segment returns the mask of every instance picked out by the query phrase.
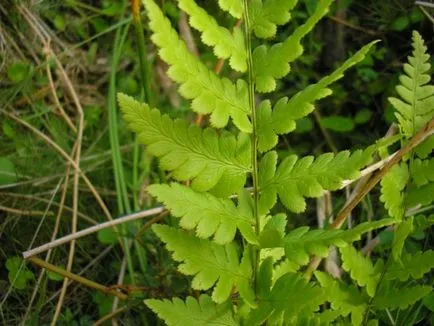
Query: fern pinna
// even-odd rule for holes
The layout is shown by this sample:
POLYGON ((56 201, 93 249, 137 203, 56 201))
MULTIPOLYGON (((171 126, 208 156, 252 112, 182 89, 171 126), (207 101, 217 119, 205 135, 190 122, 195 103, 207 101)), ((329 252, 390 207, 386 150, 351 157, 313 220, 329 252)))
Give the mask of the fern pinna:
MULTIPOLYGON (((321 0, 311 17, 282 42, 254 47, 251 38, 272 39, 276 35, 277 27, 288 23, 297 0, 218 0, 219 7, 243 23, 231 31, 221 25, 193 0, 178 0, 179 7, 189 15, 191 26, 201 33, 203 43, 213 48, 215 56, 228 60, 230 66, 241 78, 234 80, 219 76, 191 53, 159 6, 152 0, 143 0, 152 33, 152 40, 159 49, 159 55, 169 66, 168 75, 180 85, 179 93, 191 102, 191 109, 198 114, 208 115, 211 127, 203 129, 182 120, 173 120, 159 111, 120 93, 118 99, 126 121, 151 154, 159 158, 161 168, 169 172, 174 183, 150 185, 149 192, 170 211, 172 216, 179 219, 175 225, 153 225, 153 231, 166 245, 182 274, 192 276, 192 288, 203 292, 197 297, 146 300, 145 304, 169 325, 293 325, 363 323, 375 324, 380 317, 368 311, 403 309, 419 300, 432 290, 429 284, 409 283, 410 279, 420 279, 434 266, 433 251, 419 252, 415 256, 403 252, 405 239, 416 227, 412 217, 405 217, 404 193, 411 177, 417 189, 433 183, 433 172, 427 173, 423 166, 432 165, 427 153, 429 145, 424 144, 410 165, 398 164, 382 182, 383 196, 391 217, 360 224, 349 230, 312 229, 304 226, 287 231, 287 215, 272 210, 279 200, 290 212, 301 213, 306 210, 306 198, 321 197, 325 192, 340 189, 349 181, 357 179, 362 169, 371 163, 378 146, 372 146, 367 149, 302 157, 291 155, 282 160, 274 149, 280 136, 295 130, 296 121, 314 111, 314 102, 332 94, 330 85, 341 78, 344 72, 364 58, 375 42, 366 45, 328 76, 300 91, 290 98, 285 97, 273 103, 265 95, 276 89, 276 82, 290 73, 290 64, 303 53, 302 39, 329 10, 333 0, 321 0), (366 232, 396 224, 393 260, 385 262, 379 259, 374 263, 353 246, 366 232), (317 270, 312 281, 302 272, 312 256, 327 257, 331 245, 339 248, 343 262, 342 267, 354 282, 345 283, 317 270)), ((428 81, 425 49, 419 36, 414 34, 415 51, 398 90, 403 99, 390 99, 396 107, 404 144, 432 116, 433 88, 425 85, 428 81)), ((429 224, 430 218, 423 217, 425 223, 419 224, 419 228, 429 224)))

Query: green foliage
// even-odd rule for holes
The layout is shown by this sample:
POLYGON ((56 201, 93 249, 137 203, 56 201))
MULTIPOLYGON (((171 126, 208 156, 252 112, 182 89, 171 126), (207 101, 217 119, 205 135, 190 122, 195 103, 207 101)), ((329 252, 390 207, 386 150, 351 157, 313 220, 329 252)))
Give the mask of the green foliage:
POLYGON ((330 246, 345 247, 349 243, 360 240, 362 234, 381 227, 394 223, 393 219, 384 219, 379 221, 363 223, 350 230, 326 230, 320 229, 309 231, 309 227, 301 227, 289 232, 283 240, 286 256, 289 259, 300 264, 306 264, 309 260, 310 255, 315 255, 321 257, 326 257, 328 254, 330 246))
POLYGON ((237 324, 232 315, 231 305, 227 302, 220 304, 215 304, 209 296, 205 295, 201 295, 198 301, 192 297, 187 297, 185 302, 178 298, 174 298, 172 301, 166 300, 155 300, 153 299, 145 300, 146 305, 158 314, 160 318, 164 319, 169 326, 174 325, 196 326, 219 325, 236 326, 237 324))
POLYGON ((193 99, 191 107, 196 112, 202 114, 211 114, 210 120, 212 125, 218 128, 226 127, 230 116, 238 128, 245 132, 251 132, 252 127, 248 117, 249 112, 248 108, 247 85, 243 80, 239 80, 236 85, 226 78, 220 78, 211 70, 202 63, 199 59, 189 52, 186 45, 179 37, 176 31, 171 27, 170 22, 163 14, 157 5, 151 0, 145 0, 143 1, 150 19, 150 28, 154 32, 152 39, 160 48, 159 56, 171 66, 168 73, 171 78, 182 85, 179 91, 186 99, 193 99))
POLYGON ((207 193, 196 192, 188 187, 175 183, 170 186, 166 185, 153 185, 148 188, 149 192, 154 196, 161 199, 174 216, 181 217, 180 226, 188 230, 196 228, 196 235, 200 238, 207 238, 214 235, 214 241, 220 244, 225 244, 230 242, 234 239, 237 228, 239 229, 246 240, 252 243, 258 243, 253 228, 254 220, 251 208, 248 202, 249 194, 240 196, 240 202, 237 208, 230 199, 217 198, 207 193))
POLYGON ((5 185, 13 183, 17 181, 17 175, 15 166, 8 158, 4 157, 0 157, 0 185, 5 185))
POLYGON ((178 267, 181 272, 186 275, 194 275, 192 283, 193 288, 199 290, 206 290, 211 288, 215 285, 212 297, 215 302, 222 303, 227 299, 231 292, 233 286, 238 285, 251 276, 244 272, 244 266, 240 265, 238 254, 234 243, 223 246, 217 244, 209 241, 200 239, 181 230, 170 228, 166 226, 154 225, 153 230, 166 245, 168 250, 173 252, 173 259, 184 263, 178 267))
MULTIPOLYGON (((260 104, 257 123, 258 125, 259 150, 263 152, 267 151, 275 146, 278 140, 278 135, 285 134, 294 131, 296 127, 296 121, 310 114, 315 108, 313 103, 332 94, 332 91, 329 86, 343 77, 345 71, 364 59, 368 52, 376 42, 372 42, 365 46, 347 60, 337 69, 331 74, 323 78, 318 82, 309 86, 295 94, 290 100, 286 97, 279 100, 274 106, 272 111, 270 101, 265 101, 260 104)), ((270 64, 274 62, 269 59, 263 59, 270 64)), ((262 65, 261 62, 256 64, 262 65)))
POLYGON ((276 169, 277 152, 270 152, 265 155, 259 168, 259 184, 261 189, 264 205, 270 210, 276 201, 276 196, 278 195, 283 204, 290 210, 297 213, 302 212, 306 209, 306 204, 305 197, 318 197, 324 194, 324 190, 337 190, 341 188, 343 180, 349 180, 357 178, 360 170, 370 163, 374 148, 370 147, 364 151, 358 150, 351 154, 349 151, 343 151, 335 155, 332 153, 323 154, 316 158, 312 156, 307 156, 300 159, 295 155, 291 155, 284 159, 276 169))
POLYGON ((404 195, 403 191, 407 184, 409 179, 409 173, 407 164, 403 163, 395 165, 383 179, 381 182, 381 193, 380 199, 385 205, 389 212, 389 215, 399 220, 403 218, 404 212, 404 195))
POLYGON ((22 258, 20 257, 11 257, 6 260, 5 266, 8 271, 8 278, 11 285, 15 288, 21 290, 26 289, 29 281, 34 280, 34 274, 26 266, 22 258))
POLYGON ((365 298, 361 294, 356 287, 352 285, 348 285, 333 278, 324 272, 316 271, 315 275, 327 295, 327 300, 331 302, 331 306, 333 310, 338 311, 340 315, 345 316, 351 313, 351 321, 353 325, 361 325, 362 323, 363 315, 368 305, 365 298))
POLYGON ((244 72, 247 68, 247 59, 245 47, 244 35, 239 27, 235 27, 232 35, 230 31, 225 28, 218 25, 214 18, 201 8, 192 0, 179 0, 179 7, 190 16, 190 25, 202 33, 202 41, 206 44, 214 47, 214 52, 216 56, 225 59, 231 58, 229 61, 232 68, 238 71, 244 72))
POLYGON ((402 256, 400 261, 396 261, 392 262, 389 268, 388 268, 384 277, 388 280, 392 280, 397 279, 403 282, 408 280, 410 277, 414 279, 422 278, 424 274, 428 273, 430 270, 434 268, 434 251, 428 250, 429 251, 422 252, 420 251, 414 254, 410 254, 406 253, 402 256))
MULTIPOLYGON (((117 96, 124 118, 151 154, 159 158, 161 168, 169 172, 173 179, 185 183, 155 184, 148 187, 149 193, 166 206, 173 218, 167 219, 171 226, 153 225, 152 229, 178 264, 179 273, 192 277, 191 286, 194 290, 207 291, 212 295, 201 294, 199 298, 149 299, 144 302, 169 325, 312 325, 350 322, 356 325, 378 323, 367 318, 370 310, 405 308, 428 294, 430 286, 415 284, 408 286, 398 281, 421 277, 432 268, 430 252, 409 256, 405 244, 416 227, 415 218, 403 219, 406 208, 405 192, 414 172, 418 185, 430 184, 433 177, 422 168, 431 164, 427 160, 410 165, 405 162, 395 166, 382 182, 382 198, 391 217, 358 224, 347 230, 331 230, 326 223, 324 229, 312 230, 308 226, 294 227, 298 217, 275 212, 279 208, 286 208, 292 213, 302 213, 308 209, 306 198, 322 197, 327 191, 340 190, 349 182, 360 178, 360 171, 370 164, 378 147, 385 151, 391 140, 364 149, 299 157, 292 153, 282 156, 275 149, 279 135, 285 135, 295 130, 298 122, 315 110, 314 103, 332 94, 330 85, 343 77, 344 72, 367 57, 375 42, 369 43, 340 65, 334 72, 290 97, 281 98, 274 104, 264 96, 256 106, 257 94, 275 91, 277 81, 290 73, 290 64, 303 53, 302 40, 328 11, 333 0, 319 1, 311 16, 280 43, 261 43, 252 50, 252 37, 265 38, 276 37, 277 26, 287 24, 297 0, 219 0, 218 6, 238 19, 243 18, 244 28, 235 27, 233 34, 193 0, 179 0, 179 7, 190 16, 190 24, 201 33, 203 44, 213 47, 216 57, 227 59, 236 72, 236 83, 217 75, 189 51, 163 12, 153 0, 144 0, 153 41, 159 49, 159 55, 169 65, 168 76, 180 85, 180 94, 191 101, 192 110, 201 114, 210 114, 210 125, 215 128, 230 127, 226 130, 204 129, 181 120, 175 120, 125 95, 117 96), (397 223, 391 260, 386 263, 380 257, 375 261, 365 256, 352 245, 366 233, 397 223), (321 271, 315 274, 317 282, 311 280, 298 270, 309 263, 311 256, 327 257, 332 246, 339 247, 343 269, 356 284, 335 280, 321 271), (400 302, 396 299, 395 282, 405 298, 400 302), (401 268, 401 264, 410 264, 413 258, 415 267, 401 268), (230 117, 234 125, 228 125, 230 117)), ((372 116, 364 113, 354 119, 341 119, 345 114, 330 116, 323 121, 323 126, 336 131, 352 131, 356 123, 365 124, 372 116)), ((423 74, 427 71, 423 45, 419 45, 420 68, 405 68, 410 77, 401 78, 401 82, 410 87, 409 79, 419 69, 423 74)), ((414 89, 414 98, 426 105, 420 94, 431 96, 425 76, 420 85, 414 89)), ((400 104, 398 121, 404 125, 411 118, 400 104)), ((412 104, 407 93, 399 88, 406 108, 412 104)), ((412 110, 425 119, 428 112, 416 107, 412 110)), ((406 141, 415 134, 406 134, 408 128, 401 125, 406 141)))
POLYGON ((254 0, 249 3, 248 12, 251 26, 256 36, 262 38, 270 38, 276 36, 277 25, 284 25, 290 20, 291 16, 289 12, 293 9, 297 2, 297 0, 268 0, 264 1, 260 0, 254 0))
POLYGON ((392 246, 392 253, 393 257, 396 261, 400 259, 403 248, 405 241, 410 234, 413 230, 413 219, 412 217, 404 221, 397 226, 397 230, 395 231, 395 235, 392 246))
POLYGON ((173 177, 181 181, 193 179, 192 188, 199 191, 206 191, 213 189, 222 195, 229 195, 237 191, 245 183, 246 175, 250 168, 250 157, 251 153, 248 139, 241 134, 237 140, 231 133, 223 132, 219 137, 214 130, 209 128, 203 131, 197 126, 188 126, 187 122, 183 120, 172 121, 168 116, 161 116, 158 110, 151 110, 148 105, 139 103, 130 97, 120 94, 118 97, 120 106, 124 113, 124 118, 129 124, 132 130, 138 132, 139 141, 148 145, 149 152, 161 158, 160 164, 163 169, 173 172, 173 177))
POLYGON ((380 277, 381 263, 378 263, 374 266, 369 258, 365 257, 352 246, 341 247, 340 250, 343 262, 342 266, 345 271, 350 272, 351 278, 355 280, 357 284, 361 286, 366 287, 367 294, 372 297, 375 295, 376 288, 380 277))
POLYGON ((308 34, 318 22, 321 18, 325 16, 333 0, 324 0, 319 3, 315 11, 305 24, 298 27, 284 42, 275 44, 270 47, 263 45, 256 48, 253 53, 253 60, 255 83, 257 92, 266 93, 275 90, 276 86, 276 80, 285 77, 290 71, 290 63, 302 55, 304 50, 301 44, 302 38, 308 34))
POLYGON ((430 159, 423 160, 417 159, 415 159, 410 166, 411 172, 412 177, 416 185, 420 187, 434 181, 434 159, 432 158, 430 159))
POLYGON ((285 274, 277 280, 273 287, 264 293, 259 299, 259 307, 251 313, 246 323, 249 325, 261 325, 267 320, 272 324, 279 324, 283 321, 290 324, 303 316, 309 315, 318 310, 318 306, 325 301, 325 293, 321 288, 309 282, 302 277, 296 274, 285 274))
POLYGON ((373 301, 374 305, 381 309, 387 309, 385 308, 396 309, 394 308, 406 309, 410 305, 415 303, 421 299, 425 296, 432 292, 432 286, 427 286, 421 285, 397 287, 396 285, 385 283, 386 284, 380 287, 373 301))
MULTIPOLYGON (((427 49, 422 38, 418 32, 414 31, 412 39, 413 41, 413 55, 408 57, 408 63, 404 64, 404 69, 405 75, 400 76, 400 84, 395 89, 401 98, 390 97, 389 101, 397 111, 395 114, 400 126, 402 135, 405 139, 409 139, 417 133, 426 123, 432 119, 434 112, 434 85, 426 85, 430 82, 431 78, 428 74, 431 66, 429 62, 430 55, 426 53, 427 49)), ((434 137, 432 136, 419 146, 416 152, 421 158, 427 157, 431 152, 434 147, 434 137)))

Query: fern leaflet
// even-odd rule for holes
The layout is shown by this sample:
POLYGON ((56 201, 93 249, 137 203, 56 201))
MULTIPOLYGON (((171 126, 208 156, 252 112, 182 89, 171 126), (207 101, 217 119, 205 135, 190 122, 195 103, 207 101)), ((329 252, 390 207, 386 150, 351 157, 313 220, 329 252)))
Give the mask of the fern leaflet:
MULTIPOLYGON (((196 228, 196 235, 200 238, 207 238, 214 235, 214 240, 220 244, 226 244, 230 242, 234 239, 237 228, 241 231, 242 235, 251 243, 258 243, 253 229, 254 219, 249 204, 241 203, 237 208, 230 199, 217 198, 207 193, 199 193, 185 186, 173 182, 171 185, 151 185, 148 189, 150 193, 164 203, 174 216, 181 217, 180 223, 181 227, 190 230, 196 228)), ((240 200, 245 198, 248 194, 239 196, 240 200)))
POLYGON ((432 158, 430 159, 422 160, 418 159, 414 159, 411 165, 410 164, 411 175, 417 186, 422 186, 431 182, 434 182, 434 159, 432 158))
POLYGON ((316 270, 315 275, 327 295, 327 300, 331 302, 331 306, 334 310, 339 311, 342 316, 346 316, 351 314, 351 320, 353 325, 362 325, 363 315, 368 306, 365 299, 361 294, 356 287, 344 283, 334 279, 330 275, 316 270))
POLYGON ((273 91, 276 87, 276 79, 280 79, 287 75, 290 71, 290 67, 289 64, 300 56, 303 52, 303 48, 300 43, 303 37, 311 31, 316 24, 328 11, 328 9, 333 0, 325 0, 318 3, 316 10, 306 23, 298 27, 291 36, 290 36, 282 43, 278 43, 269 48, 263 44, 254 50, 253 57, 253 61, 255 81, 257 91, 263 93, 273 91))
POLYGON ((232 68, 241 72, 245 72, 247 68, 247 58, 243 33, 239 27, 235 27, 233 36, 229 30, 217 24, 216 20, 203 9, 196 4, 194 0, 179 0, 179 7, 190 16, 190 25, 198 30, 202 33, 202 40, 204 44, 214 47, 214 52, 217 57, 226 59, 230 58, 229 62, 232 68))
POLYGON ((425 274, 434 268, 434 251, 430 250, 423 252, 418 252, 415 254, 410 254, 404 253, 402 256, 400 261, 393 261, 389 266, 384 277, 388 280, 398 279, 403 282, 409 280, 410 278, 417 279, 421 278, 425 274))
POLYGON ((313 156, 307 156, 300 159, 295 155, 291 155, 283 160, 272 177, 269 173, 274 171, 275 167, 271 169, 269 167, 277 163, 277 154, 272 152, 268 153, 264 157, 265 162, 259 168, 260 172, 259 183, 262 195, 266 198, 261 200, 266 202, 263 206, 271 205, 275 203, 277 194, 285 206, 290 210, 294 212, 301 212, 305 210, 306 206, 305 197, 318 197, 322 195, 325 190, 336 190, 341 188, 343 180, 357 178, 360 169, 370 163, 374 149, 375 148, 371 147, 364 151, 358 150, 352 154, 348 151, 342 151, 335 155, 332 153, 323 154, 315 159, 313 156), (260 171, 265 168, 269 171, 260 171))
POLYGON ((249 280, 250 276, 240 265, 236 247, 234 243, 222 246, 207 240, 200 239, 181 230, 155 224, 152 228, 159 238, 165 243, 168 250, 173 252, 173 260, 183 263, 178 268, 180 272, 186 275, 194 275, 192 283, 193 288, 199 290, 206 290, 211 288, 215 285, 212 295, 212 299, 218 303, 224 302, 229 296, 234 286, 244 281, 249 280))
POLYGON ((404 246, 405 241, 410 234, 413 230, 413 217, 410 217, 398 225, 396 230, 392 246, 392 255, 395 260, 399 260, 404 246))
POLYGON ((242 17, 243 13, 243 4, 242 0, 218 0, 218 3, 221 9, 228 12, 234 17, 239 19, 242 17))
POLYGON ((206 326, 210 325, 215 326, 235 326, 239 324, 233 318, 231 306, 228 302, 221 304, 215 304, 208 295, 201 295, 198 301, 192 297, 187 297, 185 302, 178 298, 173 298, 172 301, 168 300, 159 300, 151 299, 145 300, 145 304, 150 308, 162 319, 170 326, 206 326))
POLYGON ((402 219, 405 210, 404 203, 404 196, 403 191, 407 184, 409 179, 409 174, 408 167, 406 163, 400 163, 392 167, 392 168, 381 181, 381 194, 380 199, 388 210, 390 216, 395 218, 398 220, 402 219))
POLYGON ((296 4, 298 0, 252 0, 249 5, 249 17, 251 26, 257 37, 264 38, 270 38, 275 36, 277 28, 277 25, 284 25, 290 20, 291 16, 289 12, 296 4))
MULTIPOLYGON (((428 73, 431 66, 428 62, 430 57, 426 52, 427 50, 423 40, 418 32, 413 31, 413 56, 408 57, 408 63, 404 64, 404 71, 407 75, 401 75, 400 78, 401 85, 397 85, 396 89, 401 99, 393 97, 388 99, 397 111, 395 114, 400 125, 402 135, 407 140, 411 138, 429 121, 434 117, 434 85, 427 85, 431 78, 428 73)), ((434 147, 434 136, 432 136, 416 148, 416 153, 422 158, 427 157, 432 151, 434 147)))
POLYGON ((160 157, 161 168, 173 172, 173 176, 178 180, 183 181, 193 179, 192 187, 198 191, 206 191, 212 189, 218 194, 227 195, 236 192, 244 185, 247 173, 250 169, 250 149, 248 137, 236 139, 229 132, 223 132, 219 137, 213 129, 202 130, 196 126, 188 126, 187 122, 182 120, 173 121, 166 115, 162 116, 158 110, 151 110, 148 105, 142 104, 123 94, 119 94, 118 98, 125 120, 129 123, 130 129, 138 133, 140 141, 148 146, 149 152, 156 156, 160 157))
POLYGON ((287 258, 301 265, 307 264, 309 260, 309 255, 315 255, 321 257, 326 257, 329 253, 329 247, 333 245, 339 247, 345 247, 349 243, 360 240, 361 235, 374 229, 380 228, 394 223, 394 219, 383 219, 378 221, 361 223, 353 229, 345 230, 328 230, 318 229, 309 231, 309 227, 301 227, 289 232, 283 240, 283 244, 285 248, 285 253, 287 258))
POLYGON ((336 70, 331 74, 321 79, 318 83, 310 85, 289 99, 285 97, 281 99, 277 102, 272 111, 270 102, 266 101, 262 102, 258 111, 258 136, 259 140, 258 145, 260 151, 264 152, 274 147, 278 143, 278 134, 285 134, 293 131, 296 127, 296 120, 305 117, 315 109, 313 102, 328 96, 333 93, 328 86, 343 77, 345 71, 364 59, 369 51, 376 42, 375 41, 368 44, 362 48, 356 53, 348 59, 336 70))
POLYGON ((365 286, 367 292, 369 296, 373 297, 380 277, 380 272, 383 266, 382 262, 380 261, 374 266, 369 258, 365 257, 352 246, 345 247, 341 247, 340 250, 342 256, 343 264, 342 266, 345 271, 350 272, 351 278, 355 280, 360 286, 365 286))
POLYGON ((267 320, 270 325, 279 324, 283 321, 287 324, 291 324, 303 315, 310 315, 318 309, 319 305, 325 301, 325 294, 323 290, 312 283, 310 283, 301 276, 297 274, 286 274, 277 280, 273 287, 269 292, 259 299, 259 305, 258 309, 252 311, 247 321, 246 325, 260 325, 267 320))
POLYGON ((391 308, 392 309, 398 308, 402 309, 406 309, 410 305, 414 304, 425 296, 432 292, 432 287, 430 286, 419 285, 409 286, 397 286, 388 282, 384 282, 379 288, 375 297, 374 296, 373 304, 377 307, 381 309, 391 308))
POLYGON ((235 85, 228 79, 218 77, 214 72, 209 69, 197 58, 189 52, 185 44, 179 37, 177 33, 172 27, 169 20, 165 17, 160 9, 153 0, 143 0, 150 20, 150 27, 153 32, 152 40, 160 49, 159 53, 162 59, 170 65, 168 73, 173 80, 181 84, 180 92, 186 99, 193 99, 191 106, 194 111, 201 114, 211 114, 210 120, 212 125, 218 128, 222 128, 227 125, 229 117, 231 117, 236 126, 241 130, 248 133, 252 131, 251 123, 248 117, 249 111, 247 92, 247 85, 242 79, 235 85))

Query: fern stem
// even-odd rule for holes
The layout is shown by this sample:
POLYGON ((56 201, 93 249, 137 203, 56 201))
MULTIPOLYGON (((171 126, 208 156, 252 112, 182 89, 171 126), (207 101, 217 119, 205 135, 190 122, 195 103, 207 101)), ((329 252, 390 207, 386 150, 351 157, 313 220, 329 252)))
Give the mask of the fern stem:
MULTIPOLYGON (((244 10, 244 30, 247 56, 248 76, 248 87, 249 109, 251 113, 252 131, 251 137, 252 149, 252 168, 253 198, 254 203, 253 208, 253 212, 256 223, 255 226, 255 232, 259 237, 260 229, 260 220, 258 210, 258 203, 259 197, 258 188, 259 190, 258 181, 258 143, 256 119, 255 95, 255 91, 253 69, 253 62, 252 53, 250 24, 248 12, 248 0, 243 0, 244 10)), ((253 283, 256 291, 256 275, 259 265, 259 249, 255 249, 254 252, 253 283)))

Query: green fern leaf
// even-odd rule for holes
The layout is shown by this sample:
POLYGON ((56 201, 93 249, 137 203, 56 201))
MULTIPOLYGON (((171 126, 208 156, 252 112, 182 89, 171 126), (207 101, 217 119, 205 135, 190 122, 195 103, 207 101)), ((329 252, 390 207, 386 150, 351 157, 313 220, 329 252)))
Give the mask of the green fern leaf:
POLYGON ((248 102, 247 85, 243 80, 239 80, 236 86, 228 79, 219 77, 196 57, 189 52, 185 44, 180 38, 160 9, 153 0, 142 0, 145 6, 150 20, 150 27, 153 32, 152 40, 160 49, 160 57, 171 66, 168 71, 168 75, 175 81, 181 84, 180 91, 181 95, 188 99, 193 99, 191 107, 194 111, 201 114, 211 114, 210 120, 212 125, 218 128, 224 128, 227 124, 230 116, 234 123, 241 131, 249 133, 253 131, 248 115, 250 114, 248 102))
POLYGON ((433 291, 431 286, 418 285, 412 286, 397 286, 396 284, 392 284, 384 282, 384 284, 382 283, 373 301, 373 305, 378 308, 383 309, 389 308, 392 309, 398 308, 402 309, 406 309, 410 305, 415 303, 433 291))
POLYGON ((406 197, 406 202, 409 208, 410 207, 415 207, 419 205, 423 205, 423 206, 431 204, 434 200, 434 182, 432 182, 420 187, 412 187, 410 188, 406 197))
POLYGON ((354 228, 347 230, 330 230, 318 229, 309 231, 309 227, 301 227, 289 232, 283 240, 283 245, 285 249, 286 258, 298 264, 303 265, 308 264, 310 255, 315 255, 320 257, 324 257, 328 256, 330 246, 345 247, 349 243, 359 240, 363 234, 372 230, 386 226, 394 223, 394 219, 383 219, 378 221, 362 223, 354 228))
POLYGON ((284 25, 290 20, 291 16, 289 12, 296 4, 298 0, 254 0, 249 2, 249 14, 250 24, 257 37, 264 38, 270 38, 275 36, 277 28, 277 25, 284 25))
POLYGON ((217 57, 225 59, 230 58, 229 62, 232 68, 241 72, 245 72, 247 68, 247 58, 243 33, 239 27, 235 27, 233 34, 227 29, 217 24, 216 20, 203 9, 196 4, 194 0, 179 0, 179 7, 190 16, 190 25, 202 33, 202 41, 207 45, 214 47, 214 52, 217 57))
POLYGON ((147 104, 141 104, 132 98, 119 93, 118 97, 119 103, 124 115, 124 119, 128 122, 131 130, 138 133, 139 140, 148 146, 148 150, 151 154, 160 157, 160 164, 163 169, 173 172, 173 176, 178 180, 183 181, 193 179, 192 188, 198 191, 207 191, 213 188, 215 193, 225 196, 238 192, 245 182, 246 176, 250 169, 250 158, 251 152, 247 137, 236 140, 230 133, 224 132, 219 136, 211 129, 202 130, 196 126, 188 126, 187 122, 180 120, 173 121, 167 116, 162 116, 158 110, 151 110, 147 104))
POLYGON ((244 273, 245 270, 240 265, 236 247, 234 243, 223 246, 207 240, 200 239, 179 229, 174 229, 167 226, 159 225, 153 225, 152 229, 165 244, 168 250, 173 252, 172 256, 175 261, 183 263, 178 268, 180 272, 186 275, 194 275, 192 283, 192 288, 199 290, 206 290, 211 288, 215 285, 212 295, 213 301, 220 303, 224 302, 230 295, 232 288, 240 282, 245 281, 250 279, 250 275, 244 273))
POLYGON ((380 271, 382 268, 382 263, 379 263, 380 261, 374 266, 369 258, 366 257, 352 246, 347 246, 345 247, 341 247, 340 250, 342 256, 343 264, 342 266, 345 271, 350 272, 351 278, 355 280, 358 285, 366 287, 366 290, 369 296, 373 297, 375 294, 376 288, 381 275, 380 271))
MULTIPOLYGON (((413 31, 413 55, 408 57, 408 63, 403 65, 405 74, 400 76, 400 85, 395 88, 401 98, 389 97, 389 101, 397 111, 395 114, 400 125, 402 135, 407 139, 411 138, 429 121, 434 117, 434 85, 427 85, 431 78, 428 73, 431 66, 429 63, 430 56, 426 53, 427 49, 422 38, 418 32, 413 31)), ((421 158, 425 158, 431 152, 434 147, 434 136, 432 136, 419 146, 423 151, 415 151, 421 158)))
POLYGON ((196 235, 200 238, 208 238, 213 235, 215 241, 219 244, 226 244, 230 242, 234 239, 237 228, 238 228, 246 240, 258 244, 253 228, 255 221, 251 211, 245 211, 236 207, 232 201, 228 199, 218 198, 206 193, 202 193, 196 192, 188 187, 173 182, 171 185, 152 185, 147 189, 150 193, 164 203, 174 216, 181 218, 180 223, 181 227, 190 230, 196 228, 196 235))
POLYGON ((405 241, 409 235, 410 235, 413 230, 413 217, 410 217, 398 225, 397 229, 396 229, 394 238, 392 246, 392 255, 395 260, 399 260, 404 246, 405 241))
POLYGON ((390 216, 395 218, 398 220, 402 219, 404 212, 404 196, 403 191, 407 184, 409 179, 409 174, 408 167, 406 163, 400 163, 392 167, 392 168, 381 181, 381 194, 380 199, 384 204, 389 213, 390 216))
POLYGON ((257 91, 263 93, 273 91, 276 87, 276 79, 281 79, 289 73, 290 69, 289 63, 293 62, 297 58, 303 53, 303 48, 300 43, 303 37, 309 33, 320 19, 328 12, 328 9, 333 0, 326 0, 319 2, 316 10, 306 23, 297 28, 292 35, 287 38, 283 43, 278 43, 269 48, 263 44, 254 50, 253 59, 254 73, 257 91))
POLYGON ((434 268, 434 251, 430 250, 423 252, 420 251, 414 254, 403 254, 400 261, 393 261, 389 266, 384 277, 388 280, 398 279, 403 282, 411 278, 416 279, 422 278, 424 274, 428 273, 432 269, 434 268))
POLYGON ((332 278, 330 275, 320 271, 316 271, 315 275, 328 297, 327 300, 331 303, 331 307, 335 310, 340 312, 343 317, 351 314, 351 320, 353 325, 361 325, 362 323, 364 313, 368 305, 364 298, 355 286, 348 285, 332 278))
POLYGON ((309 315, 318 310, 319 305, 326 301, 325 294, 321 288, 307 281, 301 274, 286 274, 277 280, 272 289, 263 297, 259 298, 259 305, 258 309, 252 311, 245 325, 261 325, 267 320, 269 324, 274 325, 275 322, 283 319, 285 323, 291 325, 297 318, 301 318, 300 314, 309 315))
POLYGON ((422 186, 430 182, 434 182, 434 159, 432 158, 430 159, 422 160, 418 159, 414 159, 412 163, 413 164, 410 164, 411 175, 417 186, 422 186))
POLYGON ((240 19, 242 17, 243 13, 243 4, 242 0, 218 0, 219 7, 226 11, 230 13, 233 17, 240 19))
POLYGON ((209 296, 205 295, 201 295, 198 301, 192 297, 187 297, 185 302, 178 298, 173 298, 172 301, 168 300, 159 300, 151 299, 145 300, 145 304, 170 326, 206 326, 210 325, 217 326, 234 326, 239 325, 234 319, 231 304, 228 302, 218 305, 213 302, 209 296))
POLYGON ((357 177, 360 169, 370 163, 374 149, 374 147, 370 147, 365 150, 357 150, 352 154, 348 151, 344 151, 337 154, 329 153, 323 154, 315 159, 313 156, 307 156, 300 159, 295 155, 291 155, 282 161, 273 177, 269 176, 269 171, 261 171, 261 168, 265 167, 269 169, 270 164, 275 162, 273 153, 266 156, 269 162, 260 166, 260 175, 267 175, 267 178, 259 178, 259 184, 262 196, 267 197, 267 203, 275 202, 277 194, 284 205, 290 210, 297 213, 302 212, 306 209, 305 197, 317 197, 322 196, 325 190, 336 190, 341 188, 343 180, 348 179, 353 179, 357 177))
POLYGON ((296 120, 300 119, 306 116, 315 109, 313 102, 328 96, 332 93, 331 89, 327 87, 343 77, 345 71, 364 59, 372 47, 377 41, 374 41, 365 46, 347 60, 336 70, 330 75, 325 77, 315 84, 310 85, 303 90, 299 92, 290 99, 284 97, 277 102, 272 111, 270 102, 266 101, 262 102, 258 110, 258 142, 259 150, 263 152, 267 151, 272 148, 278 143, 278 134, 286 134, 296 129, 296 120))
MULTIPOLYGON (((273 284, 281 277, 286 274, 291 274, 295 273, 299 270, 301 266, 293 261, 289 260, 290 259, 285 259, 279 263, 274 266, 273 279, 273 284)), ((262 252, 264 249, 260 251, 262 252)))

